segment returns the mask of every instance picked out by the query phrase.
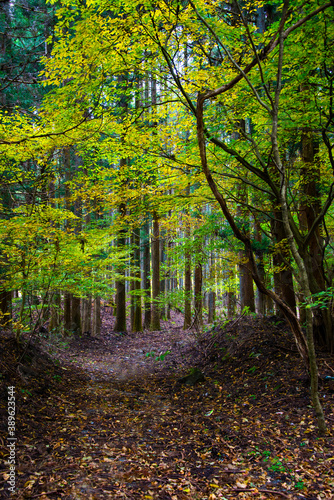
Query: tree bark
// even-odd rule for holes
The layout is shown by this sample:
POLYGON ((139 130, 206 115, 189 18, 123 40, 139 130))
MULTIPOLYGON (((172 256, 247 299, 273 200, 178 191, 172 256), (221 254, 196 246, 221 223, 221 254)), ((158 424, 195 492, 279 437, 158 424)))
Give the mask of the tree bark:
MULTIPOLYGON (((264 284, 266 279, 265 271, 263 251, 261 248, 262 239, 262 235, 260 225, 256 220, 255 225, 255 238, 259 245, 255 252, 259 276, 264 284)), ((266 314, 266 296, 261 292, 257 288, 256 305, 257 313, 263 316, 267 315, 266 314)))
POLYGON ((166 231, 161 234, 160 245, 160 278, 161 276, 160 283, 160 297, 162 300, 160 307, 160 316, 164 321, 167 317, 166 291, 167 289, 166 265, 166 231))
POLYGON ((64 295, 64 334, 67 335, 70 333, 71 329, 71 300, 72 294, 68 293, 70 292, 65 292, 64 295))
POLYGON ((132 311, 131 332, 140 332, 143 330, 142 323, 142 314, 141 297, 139 294, 141 287, 140 274, 140 236, 139 229, 137 228, 132 231, 133 255, 133 265, 136 266, 132 276, 136 279, 130 283, 132 283, 132 290, 134 294, 131 299, 133 312, 132 311))
POLYGON ((143 237, 142 241, 143 253, 143 289, 145 294, 144 297, 144 329, 150 329, 151 321, 151 291, 150 268, 150 225, 148 219, 143 226, 143 237))
POLYGON ((203 324, 203 307, 202 286, 203 275, 202 272, 202 264, 198 261, 195 266, 194 273, 194 327, 199 330, 203 324))
MULTIPOLYGON (((315 157, 318 148, 310 129, 305 128, 302 133, 301 141, 302 147, 301 190, 301 199, 299 219, 302 233, 307 233, 312 227, 316 218, 321 211, 321 195, 319 190, 320 180, 320 167, 315 157)), ((318 293, 326 290, 325 272, 323 267, 324 245, 324 241, 321 232, 321 227, 319 224, 310 237, 305 255, 304 260, 310 283, 310 289, 312 294, 318 293)), ((329 309, 313 309, 313 328, 315 338, 319 344, 324 346, 332 353, 334 349, 334 341, 333 322, 329 309)))
POLYGON ((159 222, 158 217, 156 211, 153 214, 153 230, 151 250, 152 252, 152 308, 151 329, 155 331, 156 330, 160 330, 160 307, 158 301, 159 296, 160 292, 160 249, 159 226, 159 222))
POLYGON ((239 272, 240 294, 240 306, 241 312, 246 308, 251 312, 255 312, 255 301, 254 294, 253 279, 249 262, 248 258, 245 254, 245 250, 241 250, 239 253, 239 258, 241 262, 239 264, 239 272))
POLYGON ((293 284, 293 279, 290 262, 290 252, 285 243, 286 239, 286 233, 284 228, 281 209, 274 207, 274 220, 271 221, 271 227, 273 238, 278 248, 274 250, 273 256, 274 274, 274 280, 275 292, 285 301, 292 311, 296 314, 296 301, 293 284))
POLYGON ((93 321, 93 336, 98 339, 101 335, 101 301, 100 297, 96 297, 94 300, 93 321))
POLYGON ((215 264, 213 252, 211 251, 210 255, 209 268, 209 275, 211 286, 211 290, 209 291, 208 298, 208 323, 213 323, 215 319, 216 314, 215 307, 215 301, 216 295, 214 290, 212 289, 215 285, 215 264))
POLYGON ((52 332, 57 332, 59 328, 60 324, 60 318, 61 300, 61 296, 59 292, 60 291, 54 291, 51 296, 52 298, 50 306, 50 320, 49 331, 52 332))
MULTIPOLYGON (((184 320, 183 329, 185 330, 191 326, 191 301, 192 303, 191 296, 191 255, 190 250, 187 246, 185 254, 185 266, 184 273, 185 277, 184 288, 185 292, 184 307, 184 320)), ((188 246, 191 236, 190 224, 186 229, 186 235, 185 233, 186 240, 186 244, 188 246)))
MULTIPOLYGON (((191 305, 192 301, 191 296, 191 253, 190 249, 191 233, 191 225, 189 219, 189 212, 187 209, 185 212, 186 217, 185 232, 185 243, 186 247, 185 254, 184 280, 184 289, 185 293, 184 304, 184 323, 183 328, 184 330, 190 327, 192 322, 191 315, 191 305)), ((190 183, 188 183, 185 191, 186 196, 190 196, 190 183)))
MULTIPOLYGON (((121 264, 117 270, 119 276, 116 281, 116 319, 114 329, 115 332, 126 332, 126 299, 125 276, 125 271, 124 264, 121 264)), ((123 249, 126 244, 126 240, 124 234, 124 230, 121 230, 117 240, 117 244, 118 248, 123 249)), ((124 203, 122 203, 119 208, 120 216, 123 217, 126 212, 126 207, 124 203)))

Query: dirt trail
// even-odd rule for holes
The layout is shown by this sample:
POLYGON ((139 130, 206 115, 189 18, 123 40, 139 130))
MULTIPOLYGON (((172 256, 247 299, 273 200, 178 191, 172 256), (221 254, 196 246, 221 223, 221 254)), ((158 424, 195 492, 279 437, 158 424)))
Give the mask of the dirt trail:
MULTIPOLYGON (((321 394, 329 427, 328 436, 318 438, 313 411, 309 404, 308 387, 301 375, 303 368, 289 337, 281 327, 259 319, 245 318, 226 336, 218 330, 214 342, 210 333, 206 340, 211 361, 202 367, 206 379, 193 387, 179 383, 178 379, 199 362, 198 351, 194 348, 195 336, 189 332, 184 333, 177 319, 161 332, 125 335, 114 334, 106 322, 100 340, 84 337, 55 343, 45 338, 42 343, 46 351, 53 349, 55 363, 51 362, 39 345, 31 345, 21 362, 20 373, 15 368, 19 356, 10 337, 0 337, 4 357, 0 360, 4 384, 1 388, 0 413, 0 430, 6 433, 6 385, 16 385, 17 461, 17 499, 34 498, 44 500, 102 500, 106 499, 151 500, 243 500, 252 499, 329 500, 334 498, 333 455, 334 389, 328 384, 323 385, 321 394), (227 356, 227 346, 232 346, 231 355, 227 356), (164 359, 155 359, 165 353, 164 359)), ((4 443, 0 450, 4 460, 0 465, 0 498, 10 498, 6 487, 8 450, 4 443)), ((322 364, 322 376, 334 368, 333 357, 325 357, 322 364)))
POLYGON ((177 368, 179 373, 182 367, 186 368, 191 360, 188 356, 190 352, 194 353, 198 347, 194 333, 182 330, 181 315, 173 312, 172 317, 173 324, 163 321, 161 331, 152 331, 124 334, 116 334, 111 331, 112 325, 104 323, 101 338, 97 339, 89 336, 85 336, 64 342, 56 348, 54 343, 51 348, 52 354, 65 365, 83 369, 93 380, 104 380, 119 381, 163 373, 173 372, 177 368))

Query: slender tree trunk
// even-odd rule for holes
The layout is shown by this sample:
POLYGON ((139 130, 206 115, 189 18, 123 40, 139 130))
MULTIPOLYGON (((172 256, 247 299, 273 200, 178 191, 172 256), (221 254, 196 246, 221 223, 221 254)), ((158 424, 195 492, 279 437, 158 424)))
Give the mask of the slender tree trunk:
MULTIPOLYGON (((280 173, 280 199, 284 226, 291 252, 297 265, 303 294, 307 302, 311 304, 311 294, 308 277, 305 265, 299 252, 294 238, 289 219, 289 211, 287 201, 287 176, 284 163, 281 160, 278 142, 278 118, 279 98, 282 84, 281 80, 283 61, 283 55, 284 41, 280 34, 279 55, 277 81, 277 87, 275 91, 275 103, 272 116, 272 134, 271 132, 273 154, 277 168, 280 173)), ((306 334, 309 362, 309 369, 311 381, 311 397, 317 418, 319 431, 323 434, 326 430, 326 425, 322 406, 319 398, 318 385, 318 370, 315 351, 313 331, 313 320, 311 308, 306 308, 306 334)))
MULTIPOLYGON (((71 211, 72 205, 70 199, 71 194, 68 182, 71 178, 71 152, 69 147, 66 147, 63 152, 63 156, 65 173, 65 181, 66 179, 65 188, 65 206, 68 211, 71 211)), ((72 293, 68 292, 64 292, 64 334, 69 335, 72 330, 72 312, 71 308, 72 304, 72 293)), ((65 225, 67 230, 70 228, 70 220, 67 220, 65 225)))
POLYGON ((143 249, 143 289, 145 293, 144 298, 144 329, 150 329, 151 323, 151 292, 150 269, 150 225, 148 219, 143 226, 143 243, 142 241, 143 249))
POLYGON ((208 323, 213 323, 215 320, 215 297, 215 293, 214 291, 210 291, 208 295, 208 323))
POLYGON ((90 334, 92 331, 91 323, 92 309, 92 298, 90 294, 88 297, 82 300, 82 332, 90 334))
POLYGON ((215 302, 216 296, 215 292, 212 288, 214 287, 215 281, 215 261, 214 256, 212 250, 210 254, 209 269, 209 276, 211 285, 211 290, 209 291, 208 298, 208 323, 213 323, 215 319, 216 314, 215 307, 215 302))
POLYGON ((133 309, 131 327, 131 332, 140 332, 143 330, 142 323, 142 316, 141 297, 139 294, 141 287, 140 274, 140 233, 138 228, 135 228, 132 234, 133 250, 133 263, 136 267, 133 273, 134 281, 132 281, 133 286, 132 289, 135 293, 132 297, 132 305, 133 309))
POLYGON ((202 271, 202 264, 198 261, 195 266, 194 273, 194 312, 195 316, 194 321, 194 325, 196 329, 200 329, 203 324, 203 308, 202 285, 203 276, 202 271))
MULTIPOLYGON (((252 274, 248 257, 245 249, 241 249, 239 253, 239 296, 241 313, 246 307, 251 312, 255 312, 255 300, 253 280, 252 274)), ((241 203, 237 208, 237 214, 242 221, 245 234, 250 235, 250 216, 249 211, 246 207, 248 202, 248 188, 246 184, 240 184, 238 187, 238 197, 241 203)), ((245 132, 245 120, 240 120, 239 129, 245 132)), ((239 133, 235 133, 236 138, 239 138, 239 133)))
MULTIPOLYGON (((88 294, 87 298, 82 299, 82 315, 81 313, 82 321, 82 332, 88 334, 92 334, 92 295, 88 294)), ((86 201, 83 206, 84 206, 85 213, 83 219, 85 227, 89 226, 91 220, 91 216, 88 203, 86 201)), ((88 175, 88 169, 86 168, 84 169, 85 175, 88 175)), ((91 274, 90 269, 88 272, 90 276, 91 274)), ((96 218, 98 215, 96 212, 96 218)))
MULTIPOLYGON (((114 329, 115 332, 126 332, 126 299, 125 276, 125 269, 123 263, 118 270, 119 277, 116 282, 116 319, 114 329)), ((125 248, 126 242, 123 229, 121 230, 117 242, 117 246, 121 249, 125 248)), ((126 210, 125 204, 121 204, 119 209, 121 217, 125 216, 126 210)))
POLYGON ((274 240, 276 243, 278 248, 274 250, 273 256, 275 292, 285 301, 292 311, 296 314, 296 301, 293 284, 293 280, 290 262, 290 251, 284 242, 286 239, 286 234, 283 223, 282 214, 282 210, 275 207, 274 210, 274 220, 271 221, 271 228, 274 240))
MULTIPOLYGON (((184 287, 185 291, 184 308, 184 322, 183 329, 188 329, 191 325, 191 301, 192 303, 191 296, 191 253, 189 247, 187 246, 185 254, 185 280, 184 287)), ((187 224, 185 238, 186 236, 186 246, 188 245, 191 237, 191 230, 190 225, 187 224)))
MULTIPOLYGON (((255 221, 255 238, 259 245, 259 248, 255 251, 258 270, 259 275, 262 281, 265 282, 265 271, 263 254, 263 250, 261 249, 262 237, 261 229, 259 223, 255 221)), ((257 292, 256 302, 258 314, 265 316, 266 312, 266 296, 261 292, 257 288, 256 292, 257 292)))
POLYGON ((161 275, 160 284, 160 298, 162 299, 162 303, 160 306, 160 313, 161 319, 166 320, 167 316, 166 293, 166 272, 165 268, 166 262, 166 233, 165 230, 161 236, 160 243, 160 277, 161 275))
POLYGON ((286 303, 275 293, 271 290, 267 289, 259 277, 257 268, 252 250, 250 239, 239 228, 235 220, 228 207, 225 199, 214 180, 208 165, 206 154, 206 147, 203 116, 203 107, 206 97, 199 93, 197 103, 196 113, 197 119, 197 133, 202 169, 211 190, 220 207, 236 238, 244 244, 252 271, 254 281, 261 292, 271 297, 284 313, 294 335, 297 347, 304 362, 307 367, 309 366, 308 347, 303 333, 301 329, 300 325, 296 316, 286 303))
POLYGON ((240 307, 242 312, 246 308, 248 308, 250 312, 255 312, 255 302, 254 293, 253 280, 249 262, 244 250, 239 251, 239 257, 240 261, 239 266, 239 272, 240 294, 240 307))
POLYGON ((153 232, 151 249, 152 253, 152 309, 151 330, 160 330, 160 306, 157 300, 158 300, 160 292, 160 248, 159 225, 159 219, 155 211, 153 214, 153 232))
POLYGON ((235 315, 236 311, 236 297, 235 293, 234 284, 235 278, 233 269, 228 269, 226 272, 227 291, 226 292, 226 301, 227 317, 228 319, 232 319, 235 315))
POLYGON ((49 330, 50 332, 55 331, 53 332, 58 331, 60 324, 60 316, 61 300, 61 296, 58 290, 52 293, 52 300, 50 306, 50 310, 51 312, 50 317, 50 321, 49 330))
POLYGON ((76 297, 72 295, 71 308, 72 306, 71 319, 71 331, 76 334, 80 334, 81 332, 81 302, 80 298, 76 297))
POLYGON ((0 294, 0 308, 2 314, 0 318, 0 326, 4 328, 8 328, 11 322, 12 310, 12 295, 10 291, 1 291, 0 294))
MULTIPOLYGON (((191 234, 191 225, 189 220, 186 220, 185 231, 185 243, 186 247, 185 254, 185 264, 184 273, 185 279, 184 288, 185 292, 184 307, 184 322, 183 329, 186 329, 190 327, 192 322, 191 315, 191 305, 192 301, 191 294, 191 252, 190 248, 191 234)), ((190 196, 190 183, 188 183, 186 189, 186 196, 190 196)), ((187 219, 189 217, 189 212, 190 211, 186 210, 185 214, 187 219)))
MULTIPOLYGON (((71 331, 77 335, 82 332, 81 317, 81 299, 73 294, 71 304, 72 308, 71 319, 72 324, 71 327, 71 331)), ((73 213, 79 218, 75 224, 75 233, 78 235, 82 229, 82 199, 77 197, 74 203, 74 208, 73 213)), ((74 171, 76 172, 78 171, 78 167, 81 161, 78 155, 74 152, 74 171)), ((85 248, 81 247, 83 253, 85 248)))
POLYGON ((101 302, 100 297, 96 297, 94 300, 93 319, 93 336, 97 338, 101 337, 101 302))
POLYGON ((68 335, 70 333, 71 329, 71 300, 72 294, 68 293, 70 292, 65 292, 64 295, 64 334, 68 335))

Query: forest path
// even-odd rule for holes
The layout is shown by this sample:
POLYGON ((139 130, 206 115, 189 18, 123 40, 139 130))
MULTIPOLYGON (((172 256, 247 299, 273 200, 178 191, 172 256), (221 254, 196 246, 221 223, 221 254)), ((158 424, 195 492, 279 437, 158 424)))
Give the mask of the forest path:
MULTIPOLYGON (((54 364, 38 344, 30 343, 18 369, 13 369, 23 354, 16 351, 13 337, 0 336, 0 360, 4 384, 0 388, 0 427, 6 434, 7 411, 5 386, 15 386, 17 439, 17 499, 36 498, 43 500, 102 500, 106 499, 149 500, 244 500, 253 499, 327 500, 334 499, 333 457, 334 453, 334 393, 330 384, 324 385, 321 393, 329 429, 328 436, 319 438, 313 411, 309 403, 309 391, 301 375, 303 368, 300 358, 291 348, 291 337, 280 328, 260 319, 245 318, 234 325, 233 336, 217 333, 214 344, 209 333, 207 338, 219 355, 214 364, 202 366, 206 379, 194 386, 179 383, 178 379, 197 363, 194 334, 184 332, 176 321, 160 332, 124 335, 115 334, 106 326, 98 342, 89 338, 67 339, 61 344, 43 342, 44 349, 54 347, 53 356, 57 354, 58 361, 54 364), (233 347, 233 355, 221 358, 225 340, 233 347), (154 359, 168 350, 172 350, 162 361, 154 359)), ((8 475, 4 464, 0 484, 0 498, 9 498, 6 482, 8 475)), ((323 358, 322 375, 330 374, 334 367, 333 356, 323 358)), ((1 452, 6 461, 9 450, 0 442, 1 452)))
POLYGON ((161 321, 161 331, 147 331, 132 333, 114 333, 112 330, 114 317, 105 314, 100 338, 95 338, 90 336, 74 337, 64 341, 58 346, 53 345, 53 355, 63 364, 83 369, 88 376, 93 380, 119 381, 163 373, 173 372, 177 366, 178 373, 182 369, 183 365, 188 366, 188 353, 196 351, 197 347, 196 336, 192 331, 183 331, 183 318, 181 314, 172 312, 170 321, 161 321))

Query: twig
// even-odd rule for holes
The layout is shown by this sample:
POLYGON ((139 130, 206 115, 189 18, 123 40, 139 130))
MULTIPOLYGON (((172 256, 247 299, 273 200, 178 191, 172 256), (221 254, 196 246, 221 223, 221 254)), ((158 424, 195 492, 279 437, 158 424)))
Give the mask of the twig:
POLYGON ((69 401, 67 401, 58 396, 57 396, 54 394, 51 396, 66 404, 70 404, 72 405, 75 404, 69 401))
POLYGON ((37 498, 44 495, 48 495, 64 491, 61 489, 55 489, 57 490, 46 491, 48 492, 43 492, 39 494, 33 496, 30 498, 37 498))
POLYGON ((324 364, 334 373, 334 369, 330 366, 329 366, 327 362, 325 360, 324 364))
POLYGON ((288 499, 290 499, 290 496, 289 496, 284 493, 277 490, 273 490, 258 488, 259 489, 249 488, 231 488, 236 492, 253 492, 257 491, 261 493, 276 494, 288 499))
POLYGON ((258 490, 262 493, 275 494, 277 494, 285 498, 290 498, 290 496, 289 496, 284 493, 277 490, 260 489, 258 490))

